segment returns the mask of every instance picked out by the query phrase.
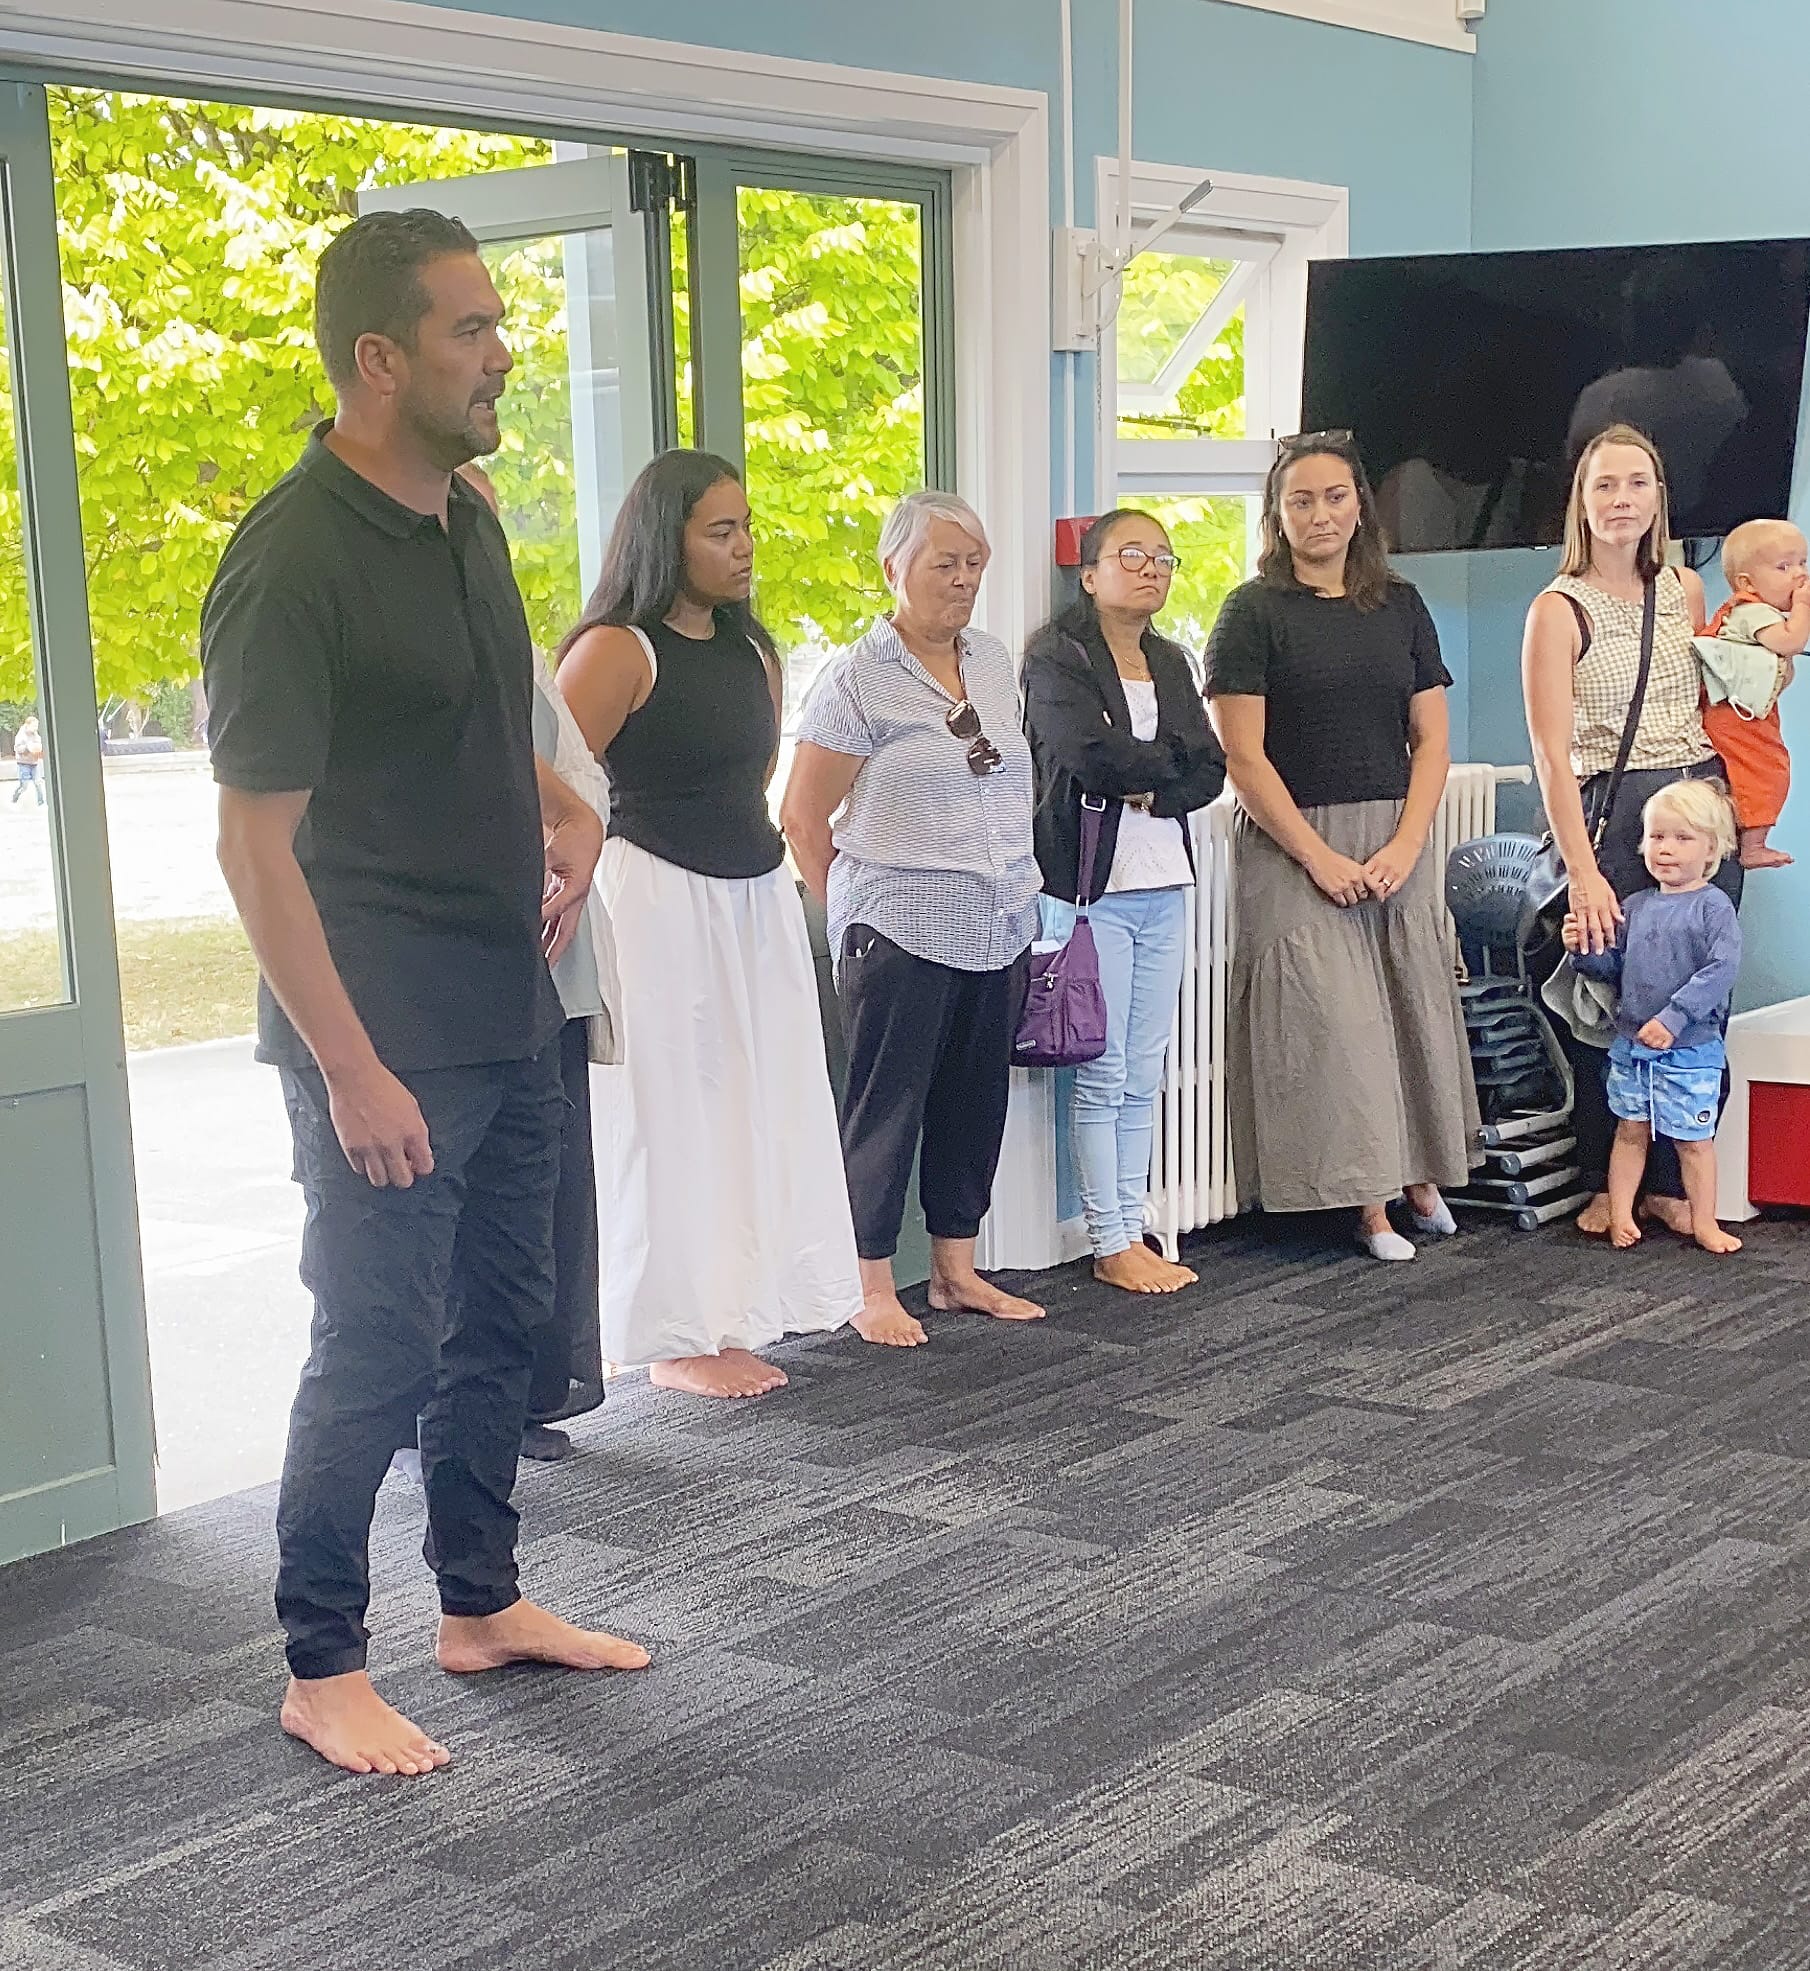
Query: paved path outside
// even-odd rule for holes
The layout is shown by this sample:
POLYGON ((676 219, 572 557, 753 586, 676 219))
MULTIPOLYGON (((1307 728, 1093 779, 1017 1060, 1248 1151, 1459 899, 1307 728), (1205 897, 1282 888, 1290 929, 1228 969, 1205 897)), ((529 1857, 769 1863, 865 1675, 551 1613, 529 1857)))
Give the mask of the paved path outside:
POLYGON ((250 1038, 134 1054, 129 1066, 154 1395, 159 1437, 159 1501, 165 1511, 268 1481, 280 1470, 289 1406, 307 1349, 310 1305, 296 1272, 303 1207, 289 1175, 290 1143, 276 1072, 253 1061, 250 1038))

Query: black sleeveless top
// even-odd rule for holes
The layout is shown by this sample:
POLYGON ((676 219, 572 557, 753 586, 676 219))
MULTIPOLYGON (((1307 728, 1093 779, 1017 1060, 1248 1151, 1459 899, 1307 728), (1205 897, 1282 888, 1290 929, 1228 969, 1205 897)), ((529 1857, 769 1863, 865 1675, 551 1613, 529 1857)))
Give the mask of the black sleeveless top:
POLYGON ((769 874, 783 861, 783 841, 769 817, 763 781, 779 737, 765 663, 754 643, 741 631, 719 625, 709 640, 691 639, 662 624, 648 631, 658 663, 648 700, 629 718, 603 757, 611 788, 610 832, 663 860, 707 877, 743 879, 769 874))

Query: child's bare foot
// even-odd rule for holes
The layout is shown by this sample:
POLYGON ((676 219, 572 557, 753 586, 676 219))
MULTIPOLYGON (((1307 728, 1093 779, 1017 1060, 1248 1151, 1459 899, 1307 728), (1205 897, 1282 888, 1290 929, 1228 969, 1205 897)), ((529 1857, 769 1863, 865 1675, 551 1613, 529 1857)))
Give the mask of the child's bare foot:
POLYGON ((1741 1239, 1723 1230, 1721 1226, 1713 1221, 1692 1231, 1696 1245, 1709 1252, 1720 1255, 1730 1254, 1741 1249, 1743 1243, 1741 1239))
POLYGON ((1769 826, 1740 830, 1739 843, 1739 862, 1744 869, 1776 868, 1790 865, 1794 861, 1790 855, 1770 846, 1768 840, 1769 826))
POLYGON ((1593 1196, 1575 1221, 1575 1229, 1588 1236, 1601 1237, 1610 1231, 1612 1218, 1609 1200, 1606 1191, 1593 1196))
POLYGON ((1639 1226, 1632 1217, 1614 1216, 1611 1220, 1609 1228, 1610 1243, 1617 1249, 1628 1249, 1641 1241, 1643 1235, 1639 1226))

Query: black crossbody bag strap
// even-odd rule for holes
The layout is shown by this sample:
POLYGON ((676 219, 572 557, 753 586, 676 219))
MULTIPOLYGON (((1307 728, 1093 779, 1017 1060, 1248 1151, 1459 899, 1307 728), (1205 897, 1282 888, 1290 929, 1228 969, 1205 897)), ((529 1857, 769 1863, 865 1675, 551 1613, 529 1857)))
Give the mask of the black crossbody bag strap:
POLYGON ((1606 834, 1637 735, 1649 682, 1656 632, 1657 578, 1646 583, 1644 592, 1639 667, 1615 763, 1610 773, 1601 810, 1592 829, 1591 842, 1593 852, 1599 851, 1606 834))

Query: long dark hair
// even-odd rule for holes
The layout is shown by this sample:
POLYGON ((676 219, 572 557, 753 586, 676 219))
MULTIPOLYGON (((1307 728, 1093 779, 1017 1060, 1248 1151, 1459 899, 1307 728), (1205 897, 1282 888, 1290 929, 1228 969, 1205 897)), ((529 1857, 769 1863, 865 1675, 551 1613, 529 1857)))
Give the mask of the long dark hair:
POLYGON ((1349 546, 1344 577, 1345 598, 1363 613, 1381 608, 1399 579, 1389 566, 1387 542, 1372 491, 1354 442, 1348 433, 1322 432, 1284 440, 1266 479, 1263 495, 1258 573, 1262 583, 1271 588, 1309 592, 1296 575, 1292 553, 1281 522, 1282 487, 1289 469, 1308 458, 1324 456, 1336 458, 1349 467, 1359 503, 1359 527, 1349 546))
MULTIPOLYGON (((556 664, 584 632, 600 626, 657 628, 669 614, 684 585, 684 529, 700 499, 723 480, 742 482, 738 469, 719 455, 693 449, 671 449, 652 459, 631 484, 612 529, 599 579, 580 617, 558 647, 556 664)), ((747 601, 717 604, 713 612, 718 627, 740 631, 776 666, 779 661, 777 647, 747 601)))
MULTIPOLYGON (((1040 648, 1054 637, 1082 640, 1099 631, 1098 599, 1082 584, 1074 600, 1053 614, 1032 637, 1027 648, 1040 648)), ((1084 531, 1079 544, 1079 568, 1096 568, 1115 529, 1129 520, 1142 520, 1158 528, 1168 540, 1168 533, 1159 520, 1141 509, 1120 507, 1094 519, 1084 531)))

